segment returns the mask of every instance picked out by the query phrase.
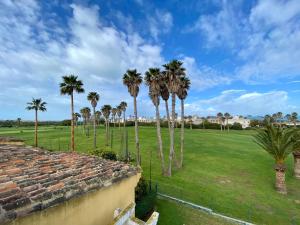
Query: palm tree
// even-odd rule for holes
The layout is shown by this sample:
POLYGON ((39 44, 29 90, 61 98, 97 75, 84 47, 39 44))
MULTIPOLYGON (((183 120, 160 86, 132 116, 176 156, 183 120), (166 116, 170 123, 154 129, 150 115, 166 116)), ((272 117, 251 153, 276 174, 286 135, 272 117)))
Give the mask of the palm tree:
POLYGON ((296 127, 298 116, 299 115, 295 112, 294 111, 291 115, 291 119, 294 124, 295 129, 296 127))
POLYGON ((161 90, 160 94, 163 100, 165 101, 166 115, 168 123, 168 124, 169 134, 170 132, 170 119, 169 110, 168 103, 169 95, 170 97, 169 91, 164 81, 161 85, 160 90, 161 88, 161 90))
POLYGON ((283 115, 283 113, 281 112, 277 112, 276 115, 280 128, 282 126, 281 122, 283 115))
POLYGON ((284 164, 284 161, 287 157, 293 150, 294 142, 293 137, 294 133, 294 129, 290 128, 286 129, 279 127, 275 127, 269 123, 265 128, 257 130, 257 134, 254 136, 255 142, 271 155, 275 160, 276 164, 275 168, 276 172, 276 188, 279 193, 286 194, 285 173, 286 168, 284 164))
MULTIPOLYGON (((177 95, 180 100, 181 104, 181 123, 180 142, 180 155, 179 168, 182 168, 183 164, 183 157, 184 139, 184 101, 186 98, 188 94, 188 90, 190 89, 191 83, 189 78, 185 77, 181 77, 180 79, 180 83, 177 95)), ((191 122, 190 126, 192 129, 192 124, 193 122, 191 117, 191 122)))
POLYGON ((38 145, 38 111, 44 112, 45 110, 46 112, 46 102, 43 102, 41 98, 37 99, 34 99, 33 97, 32 101, 27 103, 28 106, 25 108, 28 110, 35 110, 35 147, 39 146, 38 145))
POLYGON ((292 118, 290 114, 286 114, 284 117, 286 118, 287 122, 292 122, 292 118))
POLYGON ((222 119, 223 115, 220 111, 217 115, 218 120, 219 120, 221 130, 222 132, 222 119))
POLYGON ((298 129, 295 133, 294 137, 295 143, 293 147, 294 164, 294 176, 298 179, 300 179, 300 132, 298 129))
POLYGON ((124 131, 125 133, 126 119, 126 115, 125 117, 127 105, 127 103, 123 101, 120 103, 120 107, 123 113, 123 123, 124 131))
POLYGON ((118 105, 117 108, 117 112, 119 127, 119 131, 121 126, 120 120, 121 121, 122 112, 122 108, 121 105, 118 105))
POLYGON ((80 93, 84 93, 83 84, 81 80, 78 80, 78 77, 73 75, 68 75, 70 76, 64 76, 62 77, 63 81, 64 82, 60 83, 60 91, 62 95, 69 95, 71 98, 71 150, 74 151, 75 151, 74 131, 74 92, 80 93))
POLYGON ((100 97, 98 93, 96 92, 90 92, 87 97, 87 100, 90 101, 93 109, 93 121, 94 137, 94 148, 96 148, 96 110, 97 104, 99 100, 100 97))
POLYGON ((165 172, 164 158, 161 133, 160 124, 160 115, 159 111, 160 95, 160 85, 162 81, 162 75, 159 68, 149 68, 149 70, 145 73, 145 77, 144 79, 146 84, 149 88, 149 96, 151 99, 155 107, 156 113, 156 126, 157 130, 158 150, 158 154, 161 161, 161 165, 162 173, 163 175, 165 172))
POLYGON ((177 60, 174 60, 169 63, 162 66, 166 69, 165 70, 164 73, 166 85, 170 94, 171 94, 172 102, 172 114, 170 128, 170 146, 169 161, 168 172, 168 176, 172 176, 172 160, 174 156, 175 158, 174 141, 174 133, 175 117, 175 113, 176 95, 178 91, 180 84, 180 78, 185 75, 185 68, 181 65, 183 64, 182 62, 177 60))
POLYGON ((136 151, 137 165, 140 166, 141 157, 140 154, 139 138, 138 134, 138 130, 137 111, 137 103, 136 99, 138 95, 139 91, 139 87, 142 82, 142 77, 140 73, 138 73, 136 69, 132 70, 127 70, 127 71, 123 76, 123 84, 128 87, 128 91, 130 94, 134 99, 134 105, 135 125, 135 133, 136 151))
POLYGON ((99 125, 100 124, 101 116, 102 115, 101 111, 97 111, 95 112, 96 124, 99 125))
POLYGON ((87 123, 89 118, 90 118, 90 109, 89 107, 85 107, 81 109, 80 112, 83 119, 83 122, 84 130, 87 136, 86 127, 87 123))
MULTIPOLYGON (((227 129, 229 132, 229 125, 228 121, 231 115, 227 112, 224 114, 225 119, 226 119, 227 129)), ((225 130, 225 127, 224 128, 225 130)))
POLYGON ((114 125, 115 128, 115 123, 116 115, 118 110, 116 106, 114 109, 113 107, 111 113, 112 111, 112 118, 114 125))
POLYGON ((81 117, 80 113, 76 113, 78 112, 74 113, 75 126, 77 127, 78 125, 78 121, 80 117, 81 119, 81 117))
POLYGON ((22 126, 21 125, 21 118, 17 118, 18 127, 22 126))
POLYGON ((109 119, 111 111, 111 106, 109 105, 103 105, 101 109, 102 113, 102 115, 103 115, 105 119, 106 135, 106 146, 108 146, 109 134, 109 119))

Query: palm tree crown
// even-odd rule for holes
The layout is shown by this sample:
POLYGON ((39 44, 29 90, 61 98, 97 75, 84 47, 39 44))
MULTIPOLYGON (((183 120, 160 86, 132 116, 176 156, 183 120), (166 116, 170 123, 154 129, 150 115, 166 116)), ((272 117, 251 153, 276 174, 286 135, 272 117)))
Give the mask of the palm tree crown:
POLYGON ((97 106, 97 102, 98 102, 100 97, 98 93, 96 92, 90 92, 87 97, 87 98, 91 103, 92 107, 96 108, 95 107, 97 106))
POLYGON ((136 69, 132 69, 134 70, 127 70, 127 71, 123 76, 123 84, 127 86, 128 87, 128 91, 132 97, 137 97, 137 96, 139 92, 139 87, 142 82, 142 77, 140 73, 138 73, 136 69))
POLYGON ((41 98, 37 99, 34 99, 33 97, 32 101, 27 103, 28 106, 25 108, 28 110, 45 111, 46 111, 46 105, 47 103, 42 101, 42 99, 41 98))
POLYGON ((123 101, 120 103, 120 107, 123 112, 126 111, 127 105, 127 103, 123 101))
POLYGON ((144 79, 147 86, 149 86, 149 95, 154 105, 158 105, 159 103, 159 99, 161 88, 162 79, 162 75, 159 68, 149 68, 149 69, 145 74, 145 75, 144 79))
POLYGON ((101 109, 102 113, 102 114, 106 119, 106 121, 109 117, 111 112, 112 107, 109 105, 103 105, 101 109))
POLYGON ((185 68, 181 66, 184 65, 182 64, 184 63, 178 60, 173 60, 169 63, 162 66, 165 68, 164 75, 166 84, 169 90, 169 92, 176 93, 178 90, 180 81, 180 77, 184 76, 185 74, 185 68))
POLYGON ((63 76, 63 81, 64 82, 60 83, 61 93, 63 95, 71 95, 74 91, 78 93, 84 93, 83 84, 81 80, 78 80, 78 76, 71 75, 69 76, 63 76))
POLYGON ((283 164, 283 162, 286 158, 293 150, 294 141, 293 137, 294 133, 294 129, 290 128, 286 129, 284 129, 280 127, 275 127, 271 124, 267 124, 265 128, 258 130, 256 135, 254 136, 255 140, 255 142, 271 155, 272 155, 277 163, 282 164, 283 164))
POLYGON ((179 99, 184 100, 187 96, 188 95, 187 91, 189 90, 190 86, 190 79, 188 77, 182 76, 181 78, 180 76, 179 83, 179 88, 177 94, 177 95, 179 99))

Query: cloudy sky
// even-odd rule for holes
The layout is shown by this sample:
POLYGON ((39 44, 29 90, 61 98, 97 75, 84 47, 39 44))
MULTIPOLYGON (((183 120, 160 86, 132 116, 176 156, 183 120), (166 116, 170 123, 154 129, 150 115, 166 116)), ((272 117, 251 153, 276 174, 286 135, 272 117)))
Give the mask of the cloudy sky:
MULTIPOLYGON (((143 74, 149 67, 158 67, 174 58, 183 60, 192 84, 186 103, 186 114, 214 115, 219 111, 247 115, 261 115, 278 111, 286 113, 294 111, 300 112, 300 0, 260 0, 256 1, 244 0, 229 1, 223 0, 172 0, 166 1, 128 0, 68 1, 0 0, 0 119, 32 119, 32 113, 25 110, 26 102, 40 97, 48 103, 48 111, 40 114, 42 120, 68 119, 70 109, 68 96, 60 96, 59 85, 62 75, 75 74, 83 81, 86 93, 75 96, 76 112, 82 107, 90 105, 85 96, 90 91, 96 91, 100 93, 99 107, 104 104, 116 105, 125 99, 129 105, 128 112, 132 115, 132 100, 122 82, 121 77, 128 68, 135 68, 143 74)), ((139 115, 152 116, 154 112, 147 93, 147 88, 143 86, 138 98, 139 115)))

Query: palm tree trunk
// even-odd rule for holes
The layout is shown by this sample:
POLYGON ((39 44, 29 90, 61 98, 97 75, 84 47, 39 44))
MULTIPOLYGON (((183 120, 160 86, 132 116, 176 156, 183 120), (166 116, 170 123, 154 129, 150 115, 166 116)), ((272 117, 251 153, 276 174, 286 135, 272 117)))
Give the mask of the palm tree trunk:
POLYGON ((35 147, 38 147, 38 110, 35 110, 35 147))
POLYGON ((182 168, 183 164, 183 159, 184 143, 184 101, 182 98, 181 103, 181 149, 180 153, 181 151, 180 161, 179 168, 182 168))
POLYGON ((295 151, 294 153, 293 151, 294 161, 294 176, 298 179, 300 179, 300 151, 295 151))
POLYGON ((105 125, 106 139, 106 146, 108 146, 108 123, 106 118, 105 121, 105 125))
POLYGON ((220 119, 220 126, 222 132, 222 121, 220 119))
POLYGON ((75 149, 74 136, 74 104, 73 93, 71 93, 71 115, 72 113, 71 118, 71 149, 74 153, 75 149))
POLYGON ((175 107, 176 97, 175 93, 172 93, 172 116, 170 130, 170 146, 169 161, 168 172, 168 176, 171 176, 172 174, 172 160, 174 156, 174 131, 175 115, 175 107))
POLYGON ((170 133, 170 117, 169 113, 168 100, 165 101, 166 113, 168 124, 168 128, 170 133))
POLYGON ((159 149, 158 148, 159 152, 159 156, 161 160, 161 165, 162 173, 163 175, 165 171, 164 158, 162 142, 161 134, 160 123, 160 118, 159 107, 157 103, 155 107, 156 109, 156 116, 157 130, 157 134, 159 149))
POLYGON ((121 128, 120 118, 121 119, 119 116, 118 120, 119 126, 119 131, 121 128))
POLYGON ((93 107, 94 121, 93 121, 94 135, 94 148, 96 148, 96 116, 95 111, 96 113, 95 107, 93 107))
POLYGON ((135 137, 136 147, 136 151, 137 165, 140 166, 140 159, 141 161, 140 154, 139 139, 138 132, 138 128, 137 113, 137 106, 136 97, 134 97, 134 107, 135 123, 135 137))
POLYGON ((285 166, 281 164, 277 164, 275 168, 276 174, 276 189, 279 193, 283 194, 287 194, 285 179, 285 166))
POLYGON ((227 129, 229 133, 229 128, 228 117, 227 119, 227 129))

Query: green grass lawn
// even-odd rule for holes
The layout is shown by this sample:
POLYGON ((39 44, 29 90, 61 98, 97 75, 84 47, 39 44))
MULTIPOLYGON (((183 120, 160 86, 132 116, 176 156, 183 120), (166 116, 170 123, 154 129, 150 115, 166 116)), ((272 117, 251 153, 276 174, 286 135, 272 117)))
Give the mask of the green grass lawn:
MULTIPOLYGON (((183 199, 212 208, 216 212, 258 224, 300 224, 300 181, 293 178, 293 167, 292 156, 286 162, 288 167, 286 180, 287 180, 288 195, 284 196, 277 193, 274 188, 275 176, 273 167, 274 163, 273 159, 253 142, 252 137, 253 131, 237 131, 223 132, 215 130, 185 130, 185 148, 184 167, 179 170, 174 170, 171 178, 161 176, 160 163, 157 157, 156 129, 152 127, 140 127, 140 143, 142 155, 142 165, 144 176, 149 179, 150 154, 152 151, 152 176, 153 182, 158 184, 158 191, 183 199)), ((42 127, 39 136, 39 145, 45 148, 56 150, 68 150, 70 134, 68 127, 42 127)), ((166 224, 192 224, 188 213, 177 214, 175 208, 171 209, 170 203, 161 202, 159 208, 166 224), (169 223, 163 212, 176 212, 172 216, 183 223, 169 223), (162 205, 166 204, 166 210, 162 205)), ((82 128, 76 128, 76 147, 78 152, 87 152, 93 150, 92 128, 88 139, 83 133, 82 128)), ((0 135, 20 137, 24 139, 28 145, 32 145, 34 133, 28 129, 0 129, 0 135)), ((169 148, 168 129, 162 129, 164 149, 166 162, 169 148)), ((97 130, 98 136, 98 149, 110 149, 104 146, 104 130, 102 126, 97 130)), ((113 150, 120 153, 120 133, 117 127, 114 133, 113 150)), ((128 130, 130 152, 134 152, 134 130, 132 126, 128 130)), ((179 128, 176 132, 176 153, 179 149, 179 128)))

